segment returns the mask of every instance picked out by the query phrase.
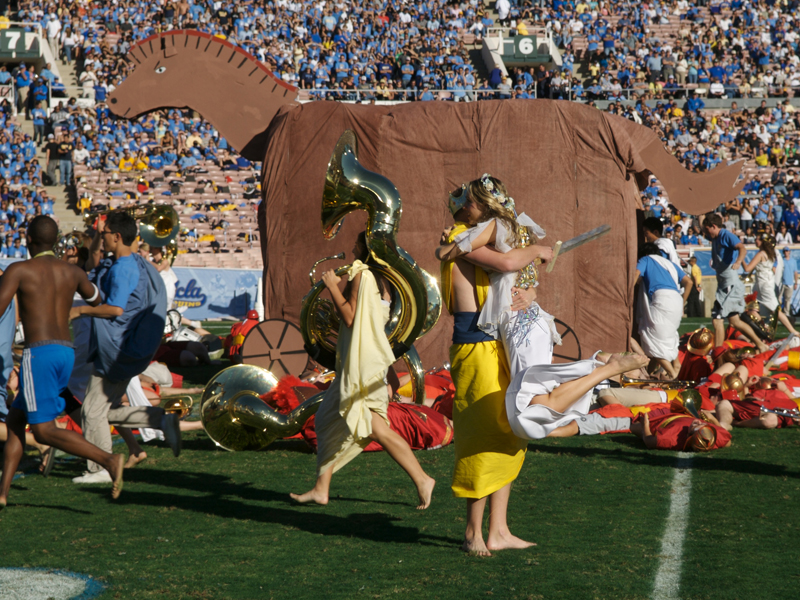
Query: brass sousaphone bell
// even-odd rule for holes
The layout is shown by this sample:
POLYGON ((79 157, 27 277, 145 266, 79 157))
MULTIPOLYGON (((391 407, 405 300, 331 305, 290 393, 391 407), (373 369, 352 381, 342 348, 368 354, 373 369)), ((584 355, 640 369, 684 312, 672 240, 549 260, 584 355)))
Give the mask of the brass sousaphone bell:
POLYGON ((696 389, 686 389, 678 394, 675 398, 671 400, 670 405, 671 410, 675 412, 687 414, 697 419, 706 420, 701 412, 702 398, 701 394, 696 389))
MULTIPOLYGON (((353 130, 347 130, 338 141, 328 166, 322 204, 322 234, 328 241, 336 236, 346 215, 359 209, 367 212, 366 239, 368 251, 377 264, 369 266, 385 277, 393 289, 393 312, 386 327, 386 333, 395 356, 404 358, 414 381, 414 400, 421 403, 424 398, 424 371, 416 351, 412 346, 417 337, 423 335, 435 325, 441 313, 441 295, 436 280, 418 265, 408 253, 398 245, 396 239, 402 213, 402 201, 394 184, 385 177, 362 167, 357 158, 357 139, 353 130)), ((319 298, 325 287, 322 282, 315 282, 312 269, 312 288, 302 300, 300 327, 309 356, 328 369, 334 369, 339 320, 330 301, 319 298)), ((348 271, 349 266, 337 268, 336 274, 340 276, 348 271)))
POLYGON ((279 413, 260 399, 278 384, 278 378, 268 370, 252 365, 237 365, 222 370, 207 383, 201 398, 201 420, 208 435, 219 447, 232 451, 259 450, 267 446, 277 439, 292 436, 299 432, 308 418, 315 413, 325 392, 317 394, 286 415, 279 413))

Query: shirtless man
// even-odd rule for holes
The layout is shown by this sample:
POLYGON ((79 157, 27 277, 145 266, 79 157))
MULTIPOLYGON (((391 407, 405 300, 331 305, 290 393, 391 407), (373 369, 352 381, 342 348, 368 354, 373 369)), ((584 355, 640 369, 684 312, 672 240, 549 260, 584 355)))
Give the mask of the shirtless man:
POLYGON ((0 480, 0 510, 6 506, 9 489, 23 452, 26 423, 30 423, 34 436, 38 442, 102 464, 113 477, 112 498, 117 498, 121 492, 124 456, 102 451, 75 432, 56 427, 55 420, 64 408, 65 402, 60 396, 67 384, 74 361, 74 355, 68 322, 75 291, 93 305, 99 304, 99 293, 81 269, 55 258, 53 249, 58 237, 58 226, 49 216, 38 216, 32 221, 27 233, 28 247, 33 259, 11 264, 0 279, 0 314, 4 311, 17 294, 20 316, 26 335, 20 375, 20 392, 13 404, 8 417, 9 438, 5 445, 3 474, 0 480))
MULTIPOLYGON (((486 335, 475 326, 481 308, 478 287, 488 287, 488 278, 484 270, 507 272, 517 271, 538 258, 545 262, 552 259, 552 249, 542 245, 532 245, 525 248, 512 250, 504 254, 485 246, 457 258, 442 263, 442 282, 447 308, 455 318, 453 345, 450 350, 453 380, 456 389, 453 415, 456 457, 452 487, 455 496, 465 498, 467 503, 467 525, 462 550, 480 556, 490 556, 490 550, 522 549, 535 545, 510 534, 506 517, 511 484, 521 469, 527 444, 512 432, 506 415, 504 398, 509 382, 508 368, 502 342, 486 335), (482 523, 487 498, 490 503, 489 536, 484 541, 482 523)), ((451 199, 451 210, 457 222, 469 222, 469 211, 481 211, 469 198, 456 198, 457 202, 451 199)), ((527 290, 515 290, 511 310, 526 309, 536 297, 534 287, 527 290)), ((449 232, 449 243, 460 231, 458 226, 449 232)))

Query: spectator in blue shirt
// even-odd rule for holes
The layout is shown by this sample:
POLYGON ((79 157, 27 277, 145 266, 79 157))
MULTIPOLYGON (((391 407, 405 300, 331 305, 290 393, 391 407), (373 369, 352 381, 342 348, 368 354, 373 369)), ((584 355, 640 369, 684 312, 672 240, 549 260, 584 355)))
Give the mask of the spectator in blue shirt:
POLYGON ((798 286, 798 279, 797 264, 796 260, 792 257, 792 253, 790 248, 787 246, 783 248, 784 267, 782 277, 780 298, 784 308, 784 312, 791 314, 791 300, 794 293, 798 286))
POLYGON ((43 107, 43 103, 39 102, 31 112, 31 116, 33 121, 34 131, 34 142, 39 144, 44 143, 45 129, 45 125, 47 114, 43 107))

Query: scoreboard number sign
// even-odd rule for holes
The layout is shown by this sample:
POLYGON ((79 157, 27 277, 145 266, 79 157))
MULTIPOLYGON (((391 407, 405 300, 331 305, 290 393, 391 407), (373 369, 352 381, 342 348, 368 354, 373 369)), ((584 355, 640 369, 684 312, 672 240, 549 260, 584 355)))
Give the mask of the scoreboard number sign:
POLYGON ((514 53, 517 58, 531 58, 537 55, 537 42, 535 36, 514 36, 514 53))
POLYGON ((17 29, 5 29, 0 31, 0 57, 7 59, 40 57, 40 47, 39 36, 33 32, 28 32, 17 29))

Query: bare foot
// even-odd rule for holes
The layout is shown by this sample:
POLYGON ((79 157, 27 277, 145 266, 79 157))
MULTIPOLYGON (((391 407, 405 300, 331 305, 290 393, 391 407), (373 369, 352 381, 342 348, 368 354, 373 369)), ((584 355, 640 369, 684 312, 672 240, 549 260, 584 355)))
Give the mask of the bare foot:
POLYGON ((649 363, 649 359, 644 356, 636 354, 629 354, 616 354, 612 355, 607 364, 610 366, 614 366, 618 373, 623 373, 642 368, 649 363))
POLYGON ((142 450, 137 454, 131 453, 125 463, 124 468, 128 469, 134 467, 147 459, 147 454, 142 450))
POLYGON ((311 490, 301 495, 290 493, 290 497, 297 502, 302 504, 313 503, 326 506, 329 500, 328 495, 318 491, 315 487, 311 490))
POLYGON ((0 511, 1 511, 6 507, 7 503, 7 498, 5 497, 0 497, 0 511))
POLYGON ((112 492, 112 499, 117 499, 121 493, 123 485, 123 473, 125 466, 125 457, 121 454, 116 454, 115 468, 109 470, 110 473, 113 479, 112 492))
POLYGON ((595 359, 600 362, 606 364, 613 354, 606 352, 602 351, 598 351, 596 354, 595 359))
POLYGON ((509 532, 505 532, 507 534, 494 536, 490 535, 487 544, 487 548, 491 550, 518 549, 524 549, 537 545, 534 543, 525 541, 513 535, 509 532))
POLYGON ((488 557, 492 556, 482 537, 469 539, 465 538, 461 548, 465 552, 470 556, 488 557))
POLYGON ((428 477, 426 482, 422 486, 418 488, 418 492, 420 504, 417 506, 417 510, 423 510, 429 507, 431 502, 432 493, 436 483, 435 479, 428 477))

